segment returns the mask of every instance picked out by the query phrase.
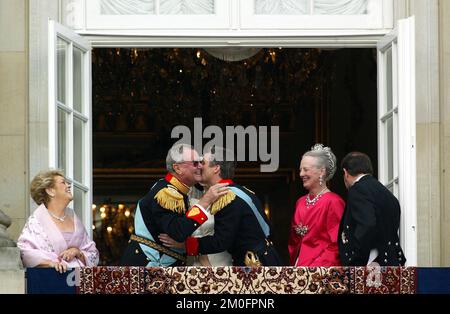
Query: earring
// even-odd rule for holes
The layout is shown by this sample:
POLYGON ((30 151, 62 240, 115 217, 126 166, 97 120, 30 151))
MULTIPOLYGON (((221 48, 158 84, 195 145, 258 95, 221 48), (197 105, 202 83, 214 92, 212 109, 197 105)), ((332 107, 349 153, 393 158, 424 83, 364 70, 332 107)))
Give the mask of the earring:
POLYGON ((320 176, 319 181, 319 185, 322 186, 323 184, 323 178, 324 177, 320 176))

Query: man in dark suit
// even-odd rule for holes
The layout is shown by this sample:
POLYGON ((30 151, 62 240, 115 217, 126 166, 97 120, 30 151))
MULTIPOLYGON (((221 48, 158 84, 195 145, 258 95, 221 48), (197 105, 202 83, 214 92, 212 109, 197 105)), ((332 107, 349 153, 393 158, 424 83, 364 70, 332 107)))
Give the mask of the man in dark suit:
POLYGON ((348 190, 348 198, 344 214, 340 224, 338 240, 340 258, 344 266, 363 266, 367 265, 394 266, 401 266, 405 264, 406 259, 402 250, 398 234, 400 221, 400 206, 396 197, 382 184, 372 176, 373 172, 370 159, 366 154, 358 152, 350 152, 342 161, 341 166, 344 172, 344 182, 348 190))

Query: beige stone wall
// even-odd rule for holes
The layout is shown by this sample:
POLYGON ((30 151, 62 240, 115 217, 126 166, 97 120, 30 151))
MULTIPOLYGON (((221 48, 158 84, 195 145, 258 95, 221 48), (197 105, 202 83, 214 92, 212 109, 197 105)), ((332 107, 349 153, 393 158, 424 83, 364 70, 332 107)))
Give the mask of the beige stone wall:
POLYGON ((442 197, 441 212, 441 236, 442 240, 441 249, 441 262, 442 266, 450 266, 450 176, 450 18, 450 1, 446 0, 440 0, 440 64, 440 96, 442 124, 440 129, 441 139, 441 154, 442 158, 441 171, 441 187, 440 189, 442 197))
POLYGON ((26 0, 0 0, 0 131, 0 154, 1 158, 0 169, 0 209, 12 218, 12 225, 8 230, 10 236, 16 241, 28 215, 28 146, 27 142, 28 116, 28 27, 27 16, 28 5, 26 0))
POLYGON ((439 27, 438 19, 439 9, 438 0, 415 0, 410 2, 411 15, 416 15, 416 108, 417 164, 417 194, 418 266, 441 266, 441 245, 442 241, 440 233, 440 206, 441 202, 440 183, 440 168, 441 164, 439 142, 439 131, 441 116, 439 105, 439 27))
POLYGON ((417 266, 441 266, 441 245, 445 242, 441 237, 441 192, 440 188, 441 182, 440 178, 441 168, 441 152, 439 144, 440 125, 442 116, 440 111, 439 100, 439 0, 395 0, 394 5, 394 16, 396 20, 415 15, 416 39, 416 131, 417 197, 417 266))

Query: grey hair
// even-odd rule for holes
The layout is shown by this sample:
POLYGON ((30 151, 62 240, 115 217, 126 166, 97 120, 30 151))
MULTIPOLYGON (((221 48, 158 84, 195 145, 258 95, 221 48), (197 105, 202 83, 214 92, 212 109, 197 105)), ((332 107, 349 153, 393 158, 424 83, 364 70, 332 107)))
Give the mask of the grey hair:
POLYGON ((325 181, 328 181, 332 179, 336 171, 336 157, 330 148, 326 147, 322 144, 315 144, 310 151, 306 152, 302 157, 308 156, 316 158, 317 162, 317 167, 320 169, 325 168, 326 172, 325 181))
POLYGON ((175 171, 173 167, 174 164, 179 163, 184 161, 183 158, 183 153, 186 149, 193 150, 194 150, 193 146, 188 144, 182 143, 175 143, 169 150, 166 157, 166 169, 171 173, 175 173, 175 171))
POLYGON ((217 165, 221 166, 220 167, 220 175, 222 179, 233 179, 235 172, 236 164, 233 151, 232 150, 217 146, 213 146, 208 152, 211 154, 209 162, 210 167, 217 165))

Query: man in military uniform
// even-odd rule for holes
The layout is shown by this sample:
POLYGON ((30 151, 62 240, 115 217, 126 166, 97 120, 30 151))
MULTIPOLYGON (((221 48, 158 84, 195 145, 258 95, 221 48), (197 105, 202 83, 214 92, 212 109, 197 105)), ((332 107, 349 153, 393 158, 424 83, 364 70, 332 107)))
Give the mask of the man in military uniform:
MULTIPOLYGON (((204 155, 204 165, 202 171, 202 183, 209 187, 219 183, 229 183, 228 192, 212 203, 210 211, 215 216, 214 235, 199 238, 193 237, 188 237, 185 242, 187 255, 192 256, 217 253, 227 251, 232 255, 233 265, 238 266, 275 266, 282 265, 282 261, 269 238, 270 234, 270 227, 259 200, 253 192, 235 183, 230 179, 234 176, 235 162, 231 152, 220 147, 216 147, 204 155)), ((161 235, 160 237, 165 245, 172 247, 177 245, 168 237, 161 235)))
POLYGON ((373 171, 370 159, 367 155, 359 152, 351 152, 342 161, 342 166, 344 173, 344 182, 348 190, 348 198, 345 210, 340 226, 338 236, 339 253, 342 264, 346 266, 363 266, 367 265, 378 266, 403 266, 406 260, 400 245, 398 233, 400 221, 400 206, 398 200, 388 189, 372 176, 373 171))
POLYGON ((208 219, 204 209, 219 197, 227 192, 223 184, 215 186, 210 193, 206 193, 198 203, 189 209, 189 201, 187 195, 189 189, 201 179, 201 171, 203 164, 197 153, 190 145, 182 144, 176 144, 168 152, 166 162, 168 173, 165 178, 156 182, 144 198, 139 201, 136 209, 134 225, 135 232, 131 237, 128 245, 122 257, 121 264, 129 266, 168 266, 183 265, 185 261, 184 252, 173 250, 163 246, 157 236, 161 233, 166 233, 175 239, 182 241, 208 219))

